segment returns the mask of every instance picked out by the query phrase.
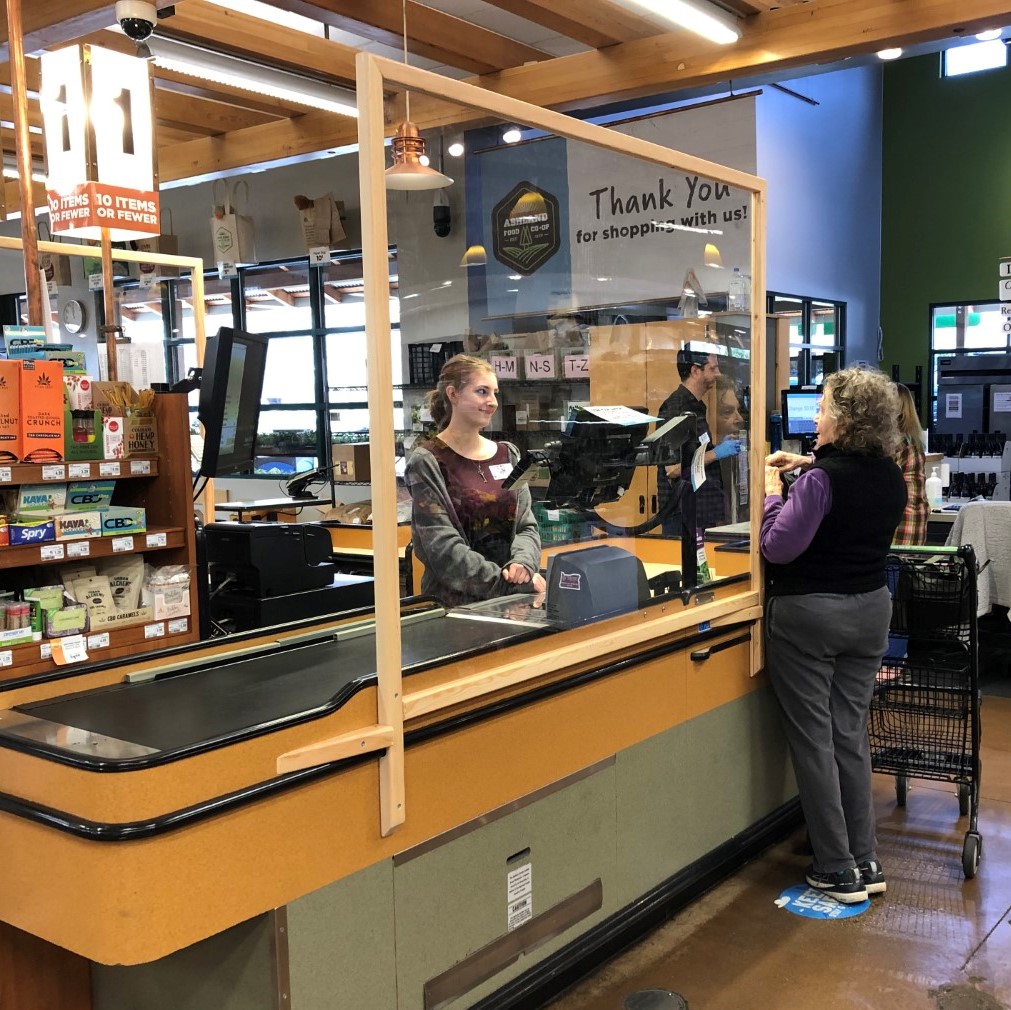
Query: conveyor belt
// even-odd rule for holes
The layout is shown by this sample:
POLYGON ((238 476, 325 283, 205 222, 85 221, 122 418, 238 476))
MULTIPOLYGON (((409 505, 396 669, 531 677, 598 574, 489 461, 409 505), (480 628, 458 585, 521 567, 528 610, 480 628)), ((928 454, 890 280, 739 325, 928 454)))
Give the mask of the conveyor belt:
MULTIPOLYGON (((93 744, 90 753, 77 736, 74 744, 63 745, 52 733, 42 733, 29 722, 0 729, 0 745, 53 753, 72 751, 76 762, 135 767, 197 752, 222 743, 319 716, 338 707, 375 678, 375 641, 372 633, 341 641, 328 640, 248 657, 181 675, 140 683, 122 684, 17 707, 15 711, 53 727, 68 727, 132 745, 129 761, 118 761, 108 747, 93 744), (146 750, 148 757, 138 758, 138 747, 146 750)), ((443 616, 404 625, 402 632, 402 657, 405 674, 539 633, 529 628, 443 616)))

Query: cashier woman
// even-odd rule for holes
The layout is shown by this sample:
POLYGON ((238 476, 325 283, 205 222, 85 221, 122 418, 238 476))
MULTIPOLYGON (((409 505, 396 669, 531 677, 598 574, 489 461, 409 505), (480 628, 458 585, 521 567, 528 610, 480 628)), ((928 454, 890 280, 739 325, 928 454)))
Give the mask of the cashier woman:
POLYGON ((426 395, 426 405, 439 429, 438 435, 416 447, 406 465, 406 481, 413 500, 412 529, 413 550, 425 569, 420 591, 437 598, 448 607, 516 593, 543 593, 545 586, 540 573, 540 537, 527 486, 504 490, 502 484, 519 458, 519 450, 511 443, 493 441, 483 436, 497 409, 498 382, 486 361, 458 354, 443 365, 436 388, 426 395))

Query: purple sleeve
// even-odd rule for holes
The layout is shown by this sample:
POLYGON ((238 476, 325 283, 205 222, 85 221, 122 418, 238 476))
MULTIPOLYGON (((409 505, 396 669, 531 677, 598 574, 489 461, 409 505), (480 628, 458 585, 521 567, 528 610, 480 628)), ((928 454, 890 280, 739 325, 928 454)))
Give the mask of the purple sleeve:
POLYGON ((761 551, 766 560, 778 564, 784 564, 794 560, 808 548, 821 522, 831 507, 831 488, 828 476, 822 469, 812 469, 801 475, 791 487, 786 502, 778 495, 768 495, 765 500, 760 537, 761 551))

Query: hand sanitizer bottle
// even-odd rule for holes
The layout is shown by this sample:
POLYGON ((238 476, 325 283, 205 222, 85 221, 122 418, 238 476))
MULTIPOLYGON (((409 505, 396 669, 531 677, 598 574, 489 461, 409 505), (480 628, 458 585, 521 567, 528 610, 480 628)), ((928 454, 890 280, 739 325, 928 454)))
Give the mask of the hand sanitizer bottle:
POLYGON ((928 505, 931 509, 939 509, 942 504, 942 482, 936 466, 932 468, 931 476, 925 482, 925 488, 928 505))

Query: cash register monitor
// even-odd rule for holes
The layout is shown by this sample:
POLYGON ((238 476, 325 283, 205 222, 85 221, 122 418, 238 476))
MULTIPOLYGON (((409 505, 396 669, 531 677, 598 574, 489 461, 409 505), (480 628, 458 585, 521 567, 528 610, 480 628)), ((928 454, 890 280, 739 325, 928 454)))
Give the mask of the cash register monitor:
MULTIPOLYGON (((592 510, 597 505, 618 500, 631 483, 637 461, 639 447, 647 435, 649 423, 626 425, 602 420, 587 409, 573 407, 563 429, 562 439, 557 445, 557 457, 551 464, 551 479, 543 500, 556 507, 581 507, 592 510)), ((632 408, 643 412, 642 407, 632 408)))
POLYGON ((221 327, 216 335, 207 339, 200 388, 198 417, 205 429, 204 448, 199 473, 206 477, 218 477, 253 471, 255 446, 269 338, 230 327, 221 327))
POLYGON ((816 433, 814 418, 822 394, 821 387, 801 390, 789 389, 781 392, 782 406, 783 433, 785 438, 810 441, 814 440, 816 433))

